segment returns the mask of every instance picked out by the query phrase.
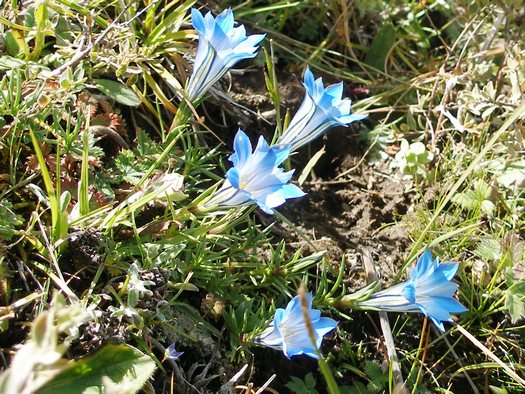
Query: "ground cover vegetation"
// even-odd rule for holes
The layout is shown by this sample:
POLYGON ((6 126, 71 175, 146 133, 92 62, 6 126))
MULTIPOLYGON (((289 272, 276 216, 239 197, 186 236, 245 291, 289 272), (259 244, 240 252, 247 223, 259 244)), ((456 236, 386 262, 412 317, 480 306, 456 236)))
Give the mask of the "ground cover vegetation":
POLYGON ((521 1, 313 1, 127 1, 11 0, 0 5, 0 304, 1 392, 210 393, 332 393, 431 392, 516 393, 525 390, 524 334, 525 300, 525 42, 525 12, 521 1))

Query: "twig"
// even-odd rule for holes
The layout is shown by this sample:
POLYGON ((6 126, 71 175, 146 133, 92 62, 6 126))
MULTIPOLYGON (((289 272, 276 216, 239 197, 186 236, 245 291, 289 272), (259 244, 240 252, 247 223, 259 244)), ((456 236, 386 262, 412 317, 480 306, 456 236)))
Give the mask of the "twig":
POLYGON ((497 17, 490 29, 484 42, 481 48, 480 54, 475 58, 479 61, 486 57, 487 53, 493 42, 500 28, 506 21, 506 16, 504 10, 495 11, 497 17))
POLYGON ((248 364, 245 364, 233 377, 229 379, 229 381, 222 385, 219 391, 219 394, 228 394, 232 392, 232 389, 234 385, 241 377, 245 372, 248 367, 248 364))
POLYGON ((256 392, 255 394, 260 394, 264 392, 268 387, 271 382, 275 379, 276 375, 277 374, 273 374, 256 392))
POLYGON ((419 366, 415 382, 412 389, 412 394, 415 394, 417 390, 422 371, 425 361, 429 343, 430 333, 430 327, 428 324, 428 318, 425 316, 420 340, 419 349, 423 348, 423 352, 421 356, 420 366, 419 366), (426 343, 423 345, 423 341, 426 343), (428 330, 427 328, 428 325, 428 330))
POLYGON ((100 125, 93 125, 89 127, 89 131, 96 137, 103 137, 108 136, 123 149, 129 149, 129 146, 123 138, 114 130, 112 128, 100 125))
MULTIPOLYGON (((387 352, 395 380, 395 392, 401 394, 407 394, 408 392, 403 377, 393 338, 387 313, 384 311, 379 311, 380 324, 383 334, 387 352)), ((361 252, 364 266, 367 277, 367 281, 370 283, 378 281, 378 277, 369 248, 362 247, 361 252)))
MULTIPOLYGON (((79 61, 84 57, 92 50, 94 46, 100 43, 107 35, 110 31, 114 29, 119 25, 116 21, 117 21, 122 17, 127 14, 128 10, 133 4, 133 2, 129 2, 129 3, 122 11, 106 28, 92 43, 88 44, 85 48, 81 50, 69 60, 57 68, 47 76, 50 78, 54 78, 60 76, 69 67, 73 65, 79 61)), ((134 17, 130 19, 123 24, 124 25, 131 23, 137 17, 159 1, 159 0, 152 2, 142 10, 134 17)))

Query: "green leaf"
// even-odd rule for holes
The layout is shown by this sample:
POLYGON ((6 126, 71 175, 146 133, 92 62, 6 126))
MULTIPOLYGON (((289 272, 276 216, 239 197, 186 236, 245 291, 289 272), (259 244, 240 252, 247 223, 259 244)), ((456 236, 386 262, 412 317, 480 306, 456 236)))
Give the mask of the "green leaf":
POLYGON ((473 252, 473 254, 485 261, 498 261, 501 257, 501 246, 500 242, 496 239, 486 236, 488 237, 482 237, 473 252))
POLYGON ((517 323, 521 319, 525 318, 525 283, 516 283, 507 290, 507 295, 506 299, 505 306, 511 316, 511 320, 513 324, 517 323))
POLYGON ((26 55, 30 52, 24 38, 23 33, 20 31, 14 29, 7 32, 4 37, 6 47, 8 54, 14 57, 20 57, 25 54, 26 55))
POLYGON ((508 394, 508 392, 506 388, 504 387, 498 387, 491 385, 489 385, 489 387, 492 393, 495 394, 508 394))
POLYGON ((508 166, 502 174, 497 177, 497 180, 499 184, 505 187, 510 188, 515 184, 522 182, 525 177, 525 160, 520 160, 515 162, 508 166))
POLYGON ((125 181, 135 186, 140 180, 149 167, 148 163, 145 163, 138 159, 132 151, 128 150, 122 150, 119 154, 115 160, 116 172, 125 181))
POLYGON ((292 393, 303 394, 317 394, 318 392, 315 387, 316 383, 312 373, 308 373, 304 378, 304 381, 297 377, 291 377, 292 380, 285 385, 292 393))
POLYGON ((369 390, 362 382, 358 381, 355 381, 352 386, 345 386, 341 387, 341 393, 344 394, 371 394, 369 390))
POLYGON ((155 370, 155 363, 151 358, 135 348, 125 344, 115 345, 109 344, 93 355, 77 361, 72 361, 68 367, 55 378, 38 391, 39 394, 50 394, 59 393, 63 394, 119 393, 123 394, 138 392, 155 370))
POLYGON ((325 148, 323 147, 312 157, 304 168, 298 180, 299 186, 303 186, 302 185, 318 161, 325 152, 325 148))
POLYGON ((372 361, 367 361, 364 369, 370 380, 375 382, 378 383, 387 383, 389 379, 388 374, 383 372, 380 367, 376 362, 372 361))
MULTIPOLYGON (((8 55, 2 55, 0 58, 0 70, 16 69, 20 68, 25 65, 24 61, 8 55)), ((7 43, 8 38, 9 40, 8 33, 6 33, 5 38, 6 42, 6 46, 9 53, 11 53, 11 51, 8 46, 12 44, 7 43)), ((10 39, 13 40, 12 36, 10 39)))
POLYGON ((372 43, 368 53, 365 60, 365 63, 372 67, 385 72, 385 61, 388 54, 390 50, 394 44, 396 36, 396 31, 393 25, 389 23, 385 23, 381 28, 375 37, 372 43))
POLYGON ((383 391, 383 387, 388 383, 389 378, 387 373, 382 371, 380 366, 376 362, 372 361, 367 361, 364 369, 370 381, 367 387, 370 393, 378 393, 383 391))
POLYGON ((6 240, 10 240, 13 236, 19 232, 16 229, 16 228, 23 225, 23 221, 21 216, 15 213, 12 209, 12 205, 8 200, 4 200, 0 202, 0 237, 6 240))
POLYGON ((112 98, 119 103, 124 105, 133 106, 139 106, 141 102, 139 97, 127 86, 116 81, 109 80, 103 79, 94 79, 95 84, 100 91, 106 95, 112 98))

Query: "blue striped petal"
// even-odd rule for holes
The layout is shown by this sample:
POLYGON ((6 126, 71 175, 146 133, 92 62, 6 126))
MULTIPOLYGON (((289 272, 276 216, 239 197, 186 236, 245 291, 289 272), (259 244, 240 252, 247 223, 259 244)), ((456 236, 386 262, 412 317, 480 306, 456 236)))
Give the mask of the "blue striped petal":
POLYGON ((234 16, 231 9, 226 10, 214 18, 209 11, 204 17, 199 10, 192 8, 191 13, 193 26, 198 33, 199 41, 195 58, 193 72, 185 90, 188 97, 193 101, 201 98, 212 85, 216 82, 232 67, 241 60, 254 57, 258 49, 258 45, 265 35, 255 35, 247 36, 244 26, 234 27, 234 16))
POLYGON ((251 144, 246 134, 240 128, 234 139, 234 152, 229 159, 233 164, 233 168, 227 170, 225 182, 206 204, 207 207, 216 206, 232 207, 251 203, 255 203, 266 213, 273 214, 273 209, 281 205, 288 199, 301 197, 306 194, 298 187, 288 183, 292 177, 293 171, 286 172, 279 166, 289 155, 291 148, 287 145, 277 145, 270 147, 265 139, 261 136, 253 152, 251 144))
POLYGON ((252 146, 248 137, 242 130, 239 130, 236 135, 234 139, 234 153, 228 158, 232 162, 234 166, 243 165, 252 153, 252 146))
POLYGON ((335 329, 338 323, 333 319, 325 317, 321 317, 321 311, 312 308, 312 293, 307 293, 307 310, 314 333, 314 344, 310 335, 304 319, 304 315, 300 300, 298 296, 294 297, 288 304, 286 309, 281 308, 277 309, 272 323, 254 342, 276 349, 282 350, 286 357, 290 357, 300 355, 306 355, 313 358, 318 358, 317 349, 321 346, 324 335, 335 329))
POLYGON ((277 143, 290 144, 292 152, 293 151, 321 136, 329 129, 335 126, 346 126, 352 122, 364 119, 366 115, 351 115, 351 102, 348 98, 343 99, 343 86, 342 82, 337 84, 331 85, 325 88, 321 77, 316 80, 307 66, 304 77, 305 96, 301 105, 287 128, 279 139, 277 143))
POLYGON ((440 330, 444 331, 443 321, 452 321, 450 313, 463 313, 468 309, 452 297, 459 286, 451 281, 458 268, 458 263, 448 263, 440 264, 438 258, 433 259, 431 252, 427 249, 418 260, 416 267, 410 273, 410 278, 406 281, 372 295, 369 299, 358 304, 360 307, 399 312, 417 312, 422 313, 430 318, 440 330))

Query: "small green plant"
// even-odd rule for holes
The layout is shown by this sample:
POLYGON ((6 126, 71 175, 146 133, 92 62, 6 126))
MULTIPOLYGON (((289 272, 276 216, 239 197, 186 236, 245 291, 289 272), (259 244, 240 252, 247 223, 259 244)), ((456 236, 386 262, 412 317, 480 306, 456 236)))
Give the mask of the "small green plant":
POLYGON ((394 164, 400 169, 401 173, 415 177, 427 177, 429 172, 427 166, 433 160, 434 156, 432 152, 428 151, 424 144, 420 142, 409 143, 407 140, 403 139, 400 144, 400 151, 395 155, 394 164))
POLYGON ((293 376, 291 377, 291 381, 285 385, 292 393, 299 394, 318 394, 318 390, 316 388, 317 384, 314 377, 313 377, 312 373, 308 373, 303 379, 293 376))
POLYGON ((4 240, 8 240, 12 239, 15 235, 19 235, 18 228, 22 227, 23 222, 21 216, 16 214, 12 209, 12 204, 8 200, 0 201, 0 238, 3 238, 4 240))
POLYGON ((120 393, 134 393, 141 388, 156 368, 152 359, 130 345, 107 345, 95 354, 81 360, 67 361, 63 357, 70 343, 79 336, 79 326, 95 318, 92 313, 78 302, 66 306, 64 298, 58 294, 54 299, 51 308, 37 317, 32 325, 30 338, 15 355, 11 367, 0 374, 0 391, 5 392, 29 393, 36 391, 44 393, 51 393, 57 390, 68 393, 87 390, 113 391, 117 386, 120 393), (66 335, 66 340, 59 344, 59 337, 66 335))
POLYGON ((341 394, 376 394, 384 392, 387 388, 390 379, 388 371, 382 371, 381 367, 375 362, 371 361, 367 361, 364 368, 364 373, 369 384, 365 384, 359 381, 354 382, 352 386, 345 386, 341 388, 341 394))

